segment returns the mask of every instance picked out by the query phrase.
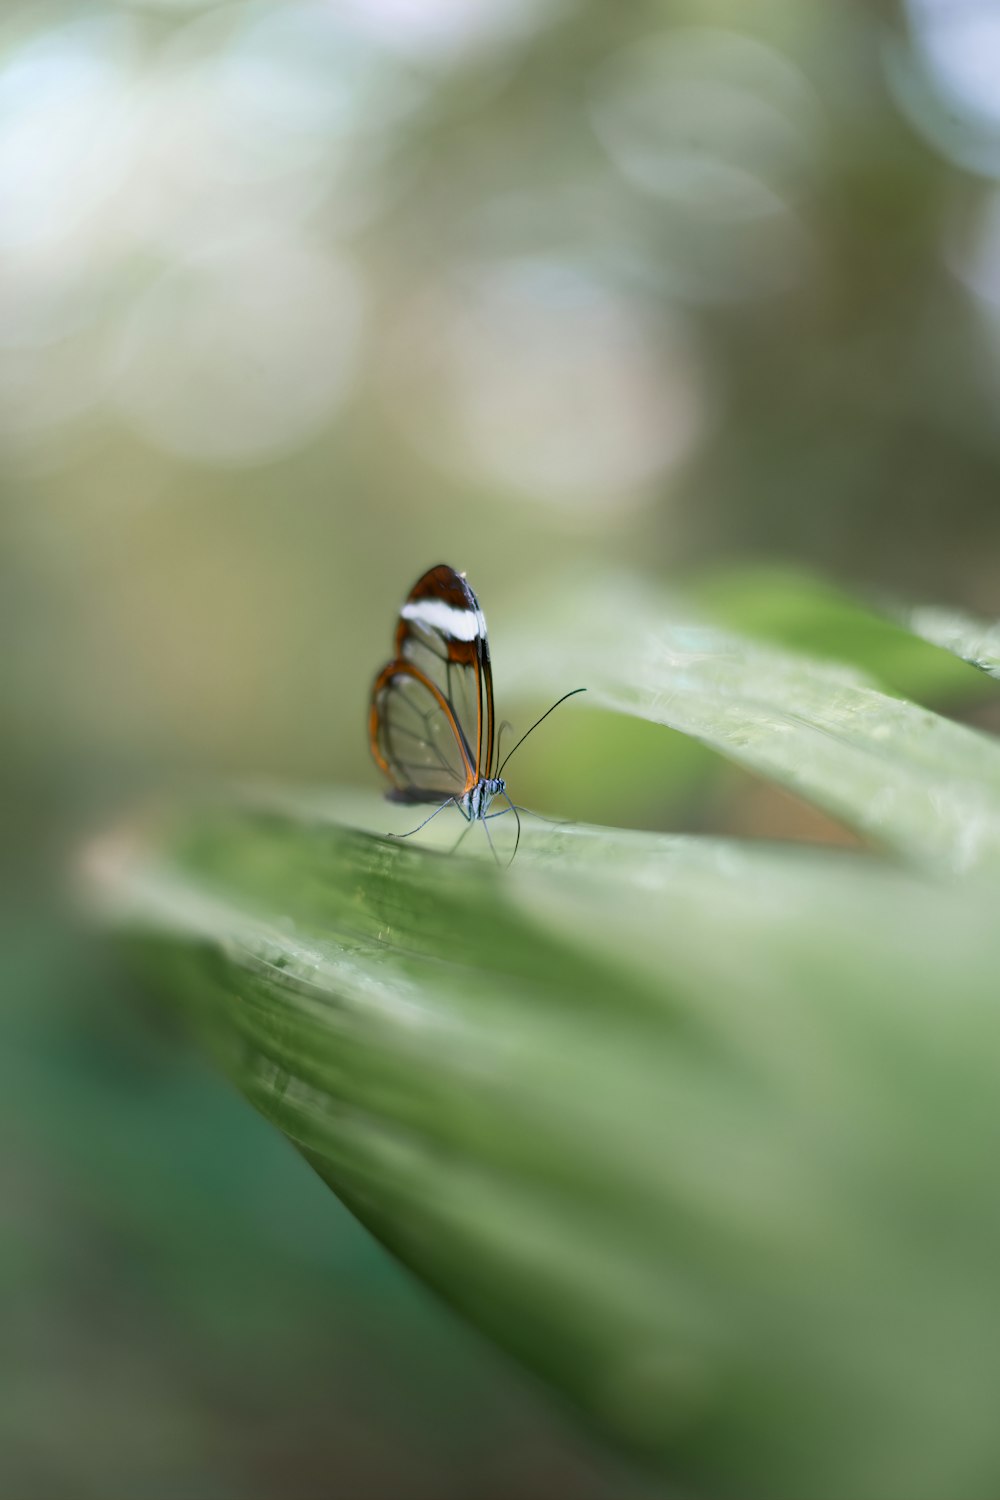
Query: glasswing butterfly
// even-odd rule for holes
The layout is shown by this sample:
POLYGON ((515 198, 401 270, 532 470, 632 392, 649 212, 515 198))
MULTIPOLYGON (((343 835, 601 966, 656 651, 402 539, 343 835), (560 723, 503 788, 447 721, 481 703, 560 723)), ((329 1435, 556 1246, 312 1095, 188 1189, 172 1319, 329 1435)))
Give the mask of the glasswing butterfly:
POLYGON ((416 581, 400 609, 395 640, 396 657, 380 671, 373 686, 369 722, 370 745, 375 762, 394 784, 387 797, 401 803, 440 805, 404 838, 417 831, 447 806, 456 805, 468 822, 464 834, 475 820, 481 820, 489 838, 488 820, 513 810, 518 827, 515 854, 520 836, 518 809, 508 796, 502 771, 510 757, 531 731, 565 699, 585 689, 576 689, 560 698, 516 743, 494 770, 494 711, 491 660, 485 620, 478 600, 464 576, 446 564, 437 564, 416 581), (489 810, 495 797, 502 797, 508 805, 498 813, 489 810))

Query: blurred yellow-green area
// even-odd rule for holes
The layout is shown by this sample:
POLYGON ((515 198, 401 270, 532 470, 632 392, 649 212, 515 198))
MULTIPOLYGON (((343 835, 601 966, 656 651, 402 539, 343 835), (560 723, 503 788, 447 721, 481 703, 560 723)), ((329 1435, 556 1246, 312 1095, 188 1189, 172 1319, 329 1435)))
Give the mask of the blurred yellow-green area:
MULTIPOLYGON (((504 702, 503 621, 525 621, 549 582, 592 568, 628 568, 675 588, 708 571, 755 564, 814 571, 869 597, 948 603, 995 615, 1000 568, 1000 11, 992 0, 815 0, 254 0, 8 1, 0 21, 0 345, 3 877, 0 1039, 4 1325, 0 1371, 0 1494, 29 1499, 322 1496, 620 1497, 650 1493, 406 1281, 282 1143, 177 1042, 63 916, 62 870, 87 833, 134 799, 206 773, 376 785, 364 738, 367 687, 390 650, 394 610, 413 578, 441 559, 468 571, 491 619, 499 714, 521 719, 532 705, 504 702)), ((568 714, 519 761, 522 800, 590 820, 806 838, 828 831, 735 773, 701 774, 705 754, 676 736, 568 714)))

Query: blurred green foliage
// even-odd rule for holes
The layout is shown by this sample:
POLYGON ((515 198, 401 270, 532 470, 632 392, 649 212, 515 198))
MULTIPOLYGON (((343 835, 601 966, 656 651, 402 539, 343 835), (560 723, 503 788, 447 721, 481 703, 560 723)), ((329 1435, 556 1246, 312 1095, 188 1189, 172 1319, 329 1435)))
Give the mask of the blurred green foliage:
MULTIPOLYGON (((375 785, 363 734, 368 680, 389 649, 393 610, 413 576, 440 557, 469 570, 491 620, 499 710, 524 726, 542 688, 514 668, 554 580, 630 567, 739 630, 866 667, 881 685, 990 723, 985 677, 963 687, 951 664, 855 607, 864 598, 946 606, 917 633, 990 656, 966 615, 994 616, 997 590, 998 148, 995 17, 989 4, 653 0, 616 8, 590 0, 273 0, 12 0, 0 21, 0 624, 0 751, 5 1212, 1 1250, 16 1311, 2 1366, 7 1400, 0 1489, 29 1499, 186 1490, 215 1497, 322 1491, 334 1461, 349 1465, 357 1494, 624 1495, 630 1483, 567 1436, 520 1385, 438 1320, 244 1108, 223 1097, 75 927, 63 893, 74 851, 124 806, 210 775, 375 785), (834 593, 794 580, 818 569, 834 593)), ((518 759, 518 796, 556 814, 642 827, 843 840, 843 829, 683 736, 618 715, 555 716, 518 759)))

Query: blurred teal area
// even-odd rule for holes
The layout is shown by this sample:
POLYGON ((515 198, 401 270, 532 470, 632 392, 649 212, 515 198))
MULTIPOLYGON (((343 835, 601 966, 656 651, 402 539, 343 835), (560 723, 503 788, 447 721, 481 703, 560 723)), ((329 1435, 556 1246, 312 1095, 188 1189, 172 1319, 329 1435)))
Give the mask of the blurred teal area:
MULTIPOLYGON (((375 784, 363 732, 368 683, 390 649, 393 610, 413 577, 439 559, 468 570, 491 618, 499 712, 522 720, 529 706, 504 702, 504 627, 574 568, 615 564, 680 587, 707 568, 815 569, 850 591, 995 612, 1000 568, 1000 14, 989 0, 849 6, 838 0, 654 0, 618 7, 587 0, 141 0, 71 4, 10 0, 0 21, 0 574, 4 941, 0 957, 4 1284, 11 1308, 1 1359, 0 1492, 23 1497, 366 1495, 623 1496, 644 1491, 403 1279, 282 1143, 198 1065, 64 916, 71 851, 129 800, 205 773, 375 784)), ((678 737, 583 712, 555 719, 520 758, 518 791, 527 803, 594 820, 812 838, 836 833, 678 737)), ((784 618, 778 582, 759 618, 784 618)))
POLYGON ((4 1494, 38 1497, 350 1495, 416 1497, 556 1493, 602 1500, 653 1493, 552 1414, 536 1391, 418 1289, 320 1185, 304 1161, 150 1013, 143 1014, 81 943, 52 931, 51 923, 17 911, 3 934, 3 1046, 0 1097, 4 1192, 0 1256, 7 1311, 3 1341, 0 1473, 4 1494))

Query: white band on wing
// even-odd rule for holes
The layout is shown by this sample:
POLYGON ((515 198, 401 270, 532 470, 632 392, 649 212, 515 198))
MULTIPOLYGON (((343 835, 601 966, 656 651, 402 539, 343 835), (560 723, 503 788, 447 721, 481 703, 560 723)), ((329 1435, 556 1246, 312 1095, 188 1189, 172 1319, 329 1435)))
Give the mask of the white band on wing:
POLYGON ((428 598, 408 601, 403 605, 401 612, 402 617, 440 632, 443 636, 462 641, 472 641, 485 633, 485 622, 481 613, 465 608, 455 608, 438 599, 428 598))

